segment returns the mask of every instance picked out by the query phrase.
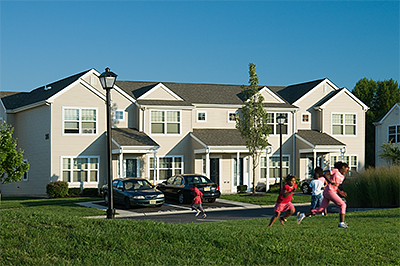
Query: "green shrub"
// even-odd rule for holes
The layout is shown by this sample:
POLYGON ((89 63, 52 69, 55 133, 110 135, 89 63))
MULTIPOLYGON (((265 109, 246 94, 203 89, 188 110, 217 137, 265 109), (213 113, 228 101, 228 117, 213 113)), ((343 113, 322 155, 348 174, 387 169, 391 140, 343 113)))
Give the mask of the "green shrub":
POLYGON ((73 196, 77 196, 81 194, 81 188, 69 188, 68 195, 73 196))
POLYGON ((246 185, 238 185, 237 188, 238 193, 245 192, 247 191, 248 186, 246 185))
POLYGON ((47 184, 46 188, 46 192, 49 197, 52 198, 64 197, 68 195, 68 183, 64 181, 54 181, 52 182, 47 184))
POLYGON ((343 189, 347 192, 348 196, 346 199, 348 203, 349 207, 400 207, 400 166, 392 166, 390 167, 384 167, 370 168, 360 173, 353 178, 350 178, 343 183, 343 189))
POLYGON ((83 191, 83 195, 88 196, 97 196, 99 195, 99 191, 98 188, 84 188, 83 191))

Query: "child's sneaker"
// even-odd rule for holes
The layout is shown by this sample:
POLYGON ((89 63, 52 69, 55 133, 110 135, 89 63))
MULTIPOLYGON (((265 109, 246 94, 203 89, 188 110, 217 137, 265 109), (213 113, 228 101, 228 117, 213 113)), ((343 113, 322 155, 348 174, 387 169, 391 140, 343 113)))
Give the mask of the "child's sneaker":
POLYGON ((297 215, 297 224, 300 225, 301 221, 305 218, 305 214, 303 213, 298 212, 297 215))
POLYGON ((196 218, 200 213, 200 211, 198 209, 195 215, 196 218))
POLYGON ((208 216, 205 214, 203 214, 202 218, 206 218, 208 216))
POLYGON ((340 228, 351 228, 346 224, 348 223, 342 222, 340 222, 338 226, 340 228))

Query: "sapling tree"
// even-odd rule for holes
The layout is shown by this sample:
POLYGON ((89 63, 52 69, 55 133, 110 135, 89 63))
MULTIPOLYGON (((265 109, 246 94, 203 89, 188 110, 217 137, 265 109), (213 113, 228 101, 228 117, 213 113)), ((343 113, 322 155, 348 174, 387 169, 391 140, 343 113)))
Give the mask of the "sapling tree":
POLYGON ((400 164, 400 146, 396 145, 395 143, 389 142, 387 143, 383 143, 381 146, 382 150, 379 152, 378 156, 383 159, 387 161, 388 165, 393 165, 400 164))
POLYGON ((236 128, 240 131, 241 135, 246 141, 246 146, 249 150, 249 154, 252 161, 252 176, 253 184, 252 191, 255 195, 255 170, 259 163, 260 154, 265 150, 268 145, 268 136, 272 129, 267 124, 267 113, 263 105, 264 98, 259 92, 259 85, 258 77, 255 71, 256 65, 250 62, 249 67, 249 86, 242 86, 243 100, 244 105, 241 109, 241 115, 238 116, 236 120, 236 128))
POLYGON ((19 181, 28 170, 29 168, 29 163, 23 160, 23 150, 17 148, 17 141, 12 135, 14 130, 11 126, 3 122, 0 126, 0 179, 2 184, 14 182, 19 181))

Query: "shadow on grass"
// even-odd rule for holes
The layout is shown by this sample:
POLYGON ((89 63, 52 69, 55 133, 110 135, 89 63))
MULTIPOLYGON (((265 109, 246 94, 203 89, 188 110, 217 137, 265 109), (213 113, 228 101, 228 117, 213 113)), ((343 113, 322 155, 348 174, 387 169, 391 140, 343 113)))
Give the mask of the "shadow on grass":
POLYGON ((76 197, 56 198, 52 199, 44 198, 37 198, 17 197, 12 197, 8 198, 2 198, 2 205, 13 205, 14 202, 18 202, 18 206, 9 206, 12 207, 25 207, 44 206, 48 205, 69 206, 73 206, 76 204, 75 203, 91 201, 99 200, 102 198, 100 197, 76 197))

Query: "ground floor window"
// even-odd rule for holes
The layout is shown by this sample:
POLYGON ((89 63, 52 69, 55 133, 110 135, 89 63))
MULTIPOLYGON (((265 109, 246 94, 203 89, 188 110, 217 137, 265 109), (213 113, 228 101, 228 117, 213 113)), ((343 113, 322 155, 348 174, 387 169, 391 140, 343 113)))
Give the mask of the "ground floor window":
MULTIPOLYGON (((266 157, 261 157, 260 167, 261 171, 261 175, 260 178, 266 178, 268 169, 269 167, 269 178, 280 178, 280 157, 278 156, 273 156, 269 158, 269 166, 267 169, 266 161, 266 157)), ((282 156, 282 174, 283 178, 287 176, 289 173, 289 156, 282 156)))
MULTIPOLYGON (((157 157, 157 161, 158 163, 156 169, 158 173, 158 180, 165 180, 174 175, 181 174, 183 173, 183 156, 170 156, 166 157, 157 157)), ((150 157, 150 165, 149 163, 150 171, 150 179, 154 179, 154 157, 150 157)))
MULTIPOLYGON (((358 161, 357 155, 348 155, 344 156, 344 162, 348 164, 351 171, 357 171, 358 161)), ((343 161, 341 155, 331 155, 331 165, 332 169, 334 165, 337 161, 343 161)))
POLYGON ((62 180, 71 183, 97 183, 99 178, 99 156, 91 156, 89 157, 62 157, 62 180))

